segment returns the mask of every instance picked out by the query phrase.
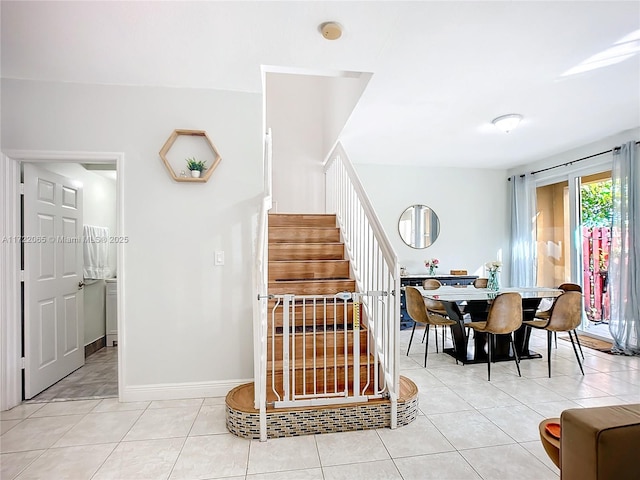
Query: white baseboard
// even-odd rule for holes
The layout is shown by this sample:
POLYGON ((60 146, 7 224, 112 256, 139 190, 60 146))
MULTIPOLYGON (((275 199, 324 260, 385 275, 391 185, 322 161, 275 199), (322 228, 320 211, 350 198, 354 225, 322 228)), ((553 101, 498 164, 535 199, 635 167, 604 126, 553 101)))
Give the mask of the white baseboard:
POLYGON ((230 380, 211 382, 179 383, 173 384, 162 384, 135 386, 126 386, 120 389, 119 398, 121 402, 168 400, 225 396, 232 389, 239 385, 247 383, 253 382, 253 379, 235 379, 230 380))

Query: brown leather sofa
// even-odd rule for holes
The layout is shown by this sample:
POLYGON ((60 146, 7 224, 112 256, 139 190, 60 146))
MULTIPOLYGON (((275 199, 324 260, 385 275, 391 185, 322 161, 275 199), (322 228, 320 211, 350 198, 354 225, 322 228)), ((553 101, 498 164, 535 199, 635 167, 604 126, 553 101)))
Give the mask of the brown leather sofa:
POLYGON ((540 434, 543 445, 550 457, 561 469, 561 480, 637 480, 640 476, 640 404, 575 409, 569 409, 562 412, 560 419, 547 419, 540 424, 540 434), (561 426, 561 433, 559 441, 552 437, 546 432, 545 427, 548 422, 558 422, 561 426))

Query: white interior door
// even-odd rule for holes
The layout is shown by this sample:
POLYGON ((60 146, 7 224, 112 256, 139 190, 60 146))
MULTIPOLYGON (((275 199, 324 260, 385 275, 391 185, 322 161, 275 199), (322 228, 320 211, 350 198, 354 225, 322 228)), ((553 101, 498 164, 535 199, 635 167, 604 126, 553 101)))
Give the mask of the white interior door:
POLYGON ((74 184, 71 179, 53 173, 31 164, 24 164, 24 203, 23 207, 24 259, 24 336, 25 358, 25 398, 30 399, 84 364, 84 317, 83 296, 82 189, 74 184))

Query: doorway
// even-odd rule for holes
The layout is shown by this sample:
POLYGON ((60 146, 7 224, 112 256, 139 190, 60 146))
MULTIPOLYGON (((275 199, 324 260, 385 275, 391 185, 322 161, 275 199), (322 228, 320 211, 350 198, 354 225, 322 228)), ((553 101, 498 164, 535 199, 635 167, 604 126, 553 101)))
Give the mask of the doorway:
POLYGON ((610 226, 612 209, 611 196, 611 170, 581 175, 571 175, 567 178, 551 183, 540 185, 536 188, 537 215, 536 220, 537 248, 537 286, 554 287, 566 282, 581 284, 583 291, 583 320, 579 330, 606 340, 611 340, 608 324, 609 314, 609 298, 607 286, 608 250, 610 243, 610 226))
MULTIPOLYGON (((1 254, 3 266, 1 278, 3 287, 0 291, 0 330, 1 352, 0 373, 3 379, 3 388, 0 394, 0 410, 6 410, 20 404, 24 398, 22 393, 24 368, 20 366, 25 364, 21 315, 22 310, 21 297, 22 284, 21 279, 21 243, 11 243, 4 244, 1 254)), ((21 165, 27 163, 43 166, 55 163, 93 165, 110 164, 109 169, 117 173, 116 186, 116 217, 115 236, 122 236, 123 228, 123 209, 122 198, 123 184, 122 171, 124 160, 124 153, 78 152, 10 151, 0 155, 0 162, 4 174, 1 180, 4 202, 0 227, 4 238, 21 238, 21 165)), ((122 312, 122 298, 121 291, 124 280, 124 243, 119 243, 114 247, 117 253, 116 268, 118 277, 116 310, 118 328, 121 332, 124 319, 122 312)), ((117 375, 118 392, 122 392, 122 383, 124 368, 124 346, 121 339, 118 347, 113 350, 118 362, 113 364, 117 375)))
MULTIPOLYGON (((64 243, 63 248, 79 255, 81 286, 78 292, 82 307, 77 309, 81 315, 81 326, 79 333, 78 363, 57 375, 49 375, 41 387, 34 390, 32 378, 38 371, 39 364, 33 361, 27 346, 33 345, 34 328, 28 328, 34 323, 27 314, 32 302, 24 302, 23 326, 26 363, 23 399, 32 402, 118 397, 117 356, 117 327, 109 325, 108 319, 115 320, 111 300, 116 298, 117 278, 117 254, 115 245, 110 238, 116 230, 116 189, 117 173, 115 164, 59 163, 37 164, 23 163, 23 183, 26 183, 26 170, 46 176, 51 174, 77 188, 80 204, 81 223, 75 237, 67 240, 82 240, 76 244, 64 243)), ((22 217, 23 228, 27 228, 35 206, 29 196, 29 189, 25 188, 22 217)), ((23 250, 23 264, 28 266, 29 254, 37 257, 41 254, 26 244, 23 250)), ((26 299, 33 288, 37 288, 26 274, 23 295, 26 299)), ((55 336, 52 331, 44 331, 47 335, 37 342, 45 345, 49 343, 46 336, 55 336)), ((48 253, 51 257, 59 246, 54 244, 48 253)), ((60 351, 58 357, 64 357, 69 355, 60 351)), ((68 217, 68 207, 63 214, 68 217)))

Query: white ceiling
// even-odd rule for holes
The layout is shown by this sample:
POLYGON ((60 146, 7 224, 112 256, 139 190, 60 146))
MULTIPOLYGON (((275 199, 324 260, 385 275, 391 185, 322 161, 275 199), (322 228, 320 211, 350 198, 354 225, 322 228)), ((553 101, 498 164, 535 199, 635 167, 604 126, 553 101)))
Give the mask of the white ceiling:
POLYGON ((14 2, 2 0, 2 77, 105 84, 144 85, 223 89, 251 92, 261 92, 261 65, 310 69, 370 72, 374 75, 342 133, 343 142, 354 162, 497 168, 508 168, 552 155, 640 126, 640 54, 617 64, 564 78, 560 74, 640 28, 640 1, 521 2, 395 1, 345 2, 339 1, 175 2, 14 2), (519 128, 508 134, 500 133, 489 123, 497 116, 515 112, 525 116, 519 128), (345 29, 340 40, 329 41, 320 36, 318 25, 329 20, 340 22, 345 29))

